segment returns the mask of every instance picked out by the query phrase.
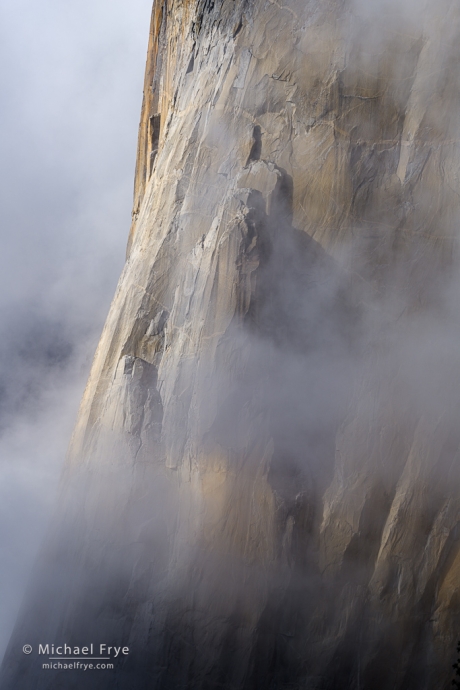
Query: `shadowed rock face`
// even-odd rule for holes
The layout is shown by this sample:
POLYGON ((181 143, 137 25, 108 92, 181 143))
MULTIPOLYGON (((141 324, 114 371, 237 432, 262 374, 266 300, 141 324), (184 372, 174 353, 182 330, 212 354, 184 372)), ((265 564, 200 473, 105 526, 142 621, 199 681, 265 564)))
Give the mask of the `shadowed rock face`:
POLYGON ((3 664, 1 688, 52 690, 81 688, 82 672, 41 670, 42 657, 21 655, 24 643, 130 646, 130 656, 115 660, 116 671, 85 672, 84 688, 238 690, 430 690, 449 687, 460 623, 459 581, 459 339, 457 229, 459 205, 459 8, 453 1, 428 2, 423 9, 329 0, 156 0, 153 7, 128 257, 95 358, 63 474, 59 505, 3 664))

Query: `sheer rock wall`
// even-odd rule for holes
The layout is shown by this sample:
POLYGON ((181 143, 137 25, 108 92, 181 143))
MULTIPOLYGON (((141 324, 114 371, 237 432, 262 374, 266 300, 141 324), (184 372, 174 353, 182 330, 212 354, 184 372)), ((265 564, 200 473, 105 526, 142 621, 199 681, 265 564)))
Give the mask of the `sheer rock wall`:
POLYGON ((418 690, 449 687, 460 621, 458 582, 460 573, 458 463, 459 433, 455 306, 457 217, 460 197, 458 123, 459 9, 453 1, 430 2, 415 14, 385 3, 376 14, 343 0, 154 0, 140 129, 134 205, 127 260, 94 360, 62 479, 59 506, 3 665, 3 688, 77 688, 82 674, 41 672, 38 657, 23 658, 24 642, 129 644, 131 655, 118 664, 116 675, 85 674, 85 687, 172 690, 176 688, 418 690))

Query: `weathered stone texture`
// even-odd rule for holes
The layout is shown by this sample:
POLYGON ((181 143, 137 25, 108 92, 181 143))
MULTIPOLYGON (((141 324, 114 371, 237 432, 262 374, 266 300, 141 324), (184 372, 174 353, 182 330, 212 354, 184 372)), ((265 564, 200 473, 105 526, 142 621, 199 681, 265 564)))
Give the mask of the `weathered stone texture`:
POLYGON ((85 688, 213 689, 431 690, 450 687, 460 615, 458 369, 455 299, 459 198, 459 8, 452 0, 440 0, 409 14, 386 2, 374 14, 346 0, 154 0, 140 132, 133 217, 127 260, 95 358, 66 463, 57 513, 3 666, 3 688, 77 688, 79 675, 43 673, 17 651, 28 641, 129 644, 132 654, 116 675, 85 675, 85 688))

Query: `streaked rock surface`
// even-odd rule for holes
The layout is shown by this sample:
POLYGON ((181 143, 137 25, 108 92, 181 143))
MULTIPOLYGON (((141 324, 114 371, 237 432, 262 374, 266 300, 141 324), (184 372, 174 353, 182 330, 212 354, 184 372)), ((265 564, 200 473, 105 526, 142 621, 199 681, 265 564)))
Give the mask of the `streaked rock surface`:
POLYGON ((371 8, 337 0, 154 0, 140 132, 133 217, 127 260, 95 357, 63 475, 59 506, 3 665, 2 688, 67 689, 81 687, 82 673, 41 671, 39 657, 21 655, 23 643, 127 644, 132 652, 116 671, 84 673, 86 688, 288 690, 431 690, 450 687, 460 622, 459 365, 458 262, 459 164, 459 7, 447 0, 404 10, 389 2, 371 8))

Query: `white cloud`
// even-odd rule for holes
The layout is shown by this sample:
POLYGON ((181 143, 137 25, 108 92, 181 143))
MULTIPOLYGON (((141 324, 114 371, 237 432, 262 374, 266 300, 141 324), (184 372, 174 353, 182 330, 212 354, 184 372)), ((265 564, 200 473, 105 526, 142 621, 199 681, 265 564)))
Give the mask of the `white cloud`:
POLYGON ((36 550, 44 534, 66 448, 91 359, 123 262, 130 220, 136 144, 152 0, 82 0, 76 4, 57 0, 5 0, 0 7, 1 112, 0 143, 0 201, 2 208, 0 268, 0 576, 0 656, 6 645, 36 550))

